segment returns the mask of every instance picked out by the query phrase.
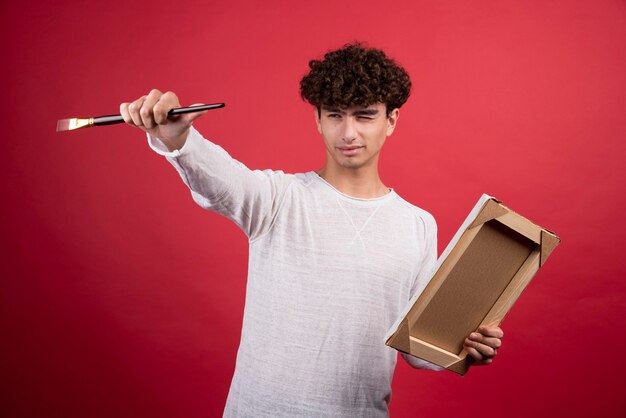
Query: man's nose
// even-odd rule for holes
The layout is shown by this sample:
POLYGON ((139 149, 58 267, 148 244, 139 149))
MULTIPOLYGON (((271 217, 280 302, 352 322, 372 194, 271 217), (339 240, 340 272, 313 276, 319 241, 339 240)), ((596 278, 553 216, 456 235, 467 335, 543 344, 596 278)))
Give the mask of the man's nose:
POLYGON ((344 129, 342 139, 345 142, 349 143, 354 141, 358 137, 357 131, 356 120, 351 117, 346 117, 344 121, 344 129))

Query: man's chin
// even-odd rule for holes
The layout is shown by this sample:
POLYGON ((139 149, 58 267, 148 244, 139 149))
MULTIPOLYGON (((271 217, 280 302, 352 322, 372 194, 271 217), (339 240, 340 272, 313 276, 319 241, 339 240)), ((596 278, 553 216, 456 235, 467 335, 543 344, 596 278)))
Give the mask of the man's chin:
POLYGON ((346 161, 342 162, 341 166, 345 169, 352 169, 354 170, 359 169, 365 166, 365 165, 362 161, 348 160, 350 161, 346 161))

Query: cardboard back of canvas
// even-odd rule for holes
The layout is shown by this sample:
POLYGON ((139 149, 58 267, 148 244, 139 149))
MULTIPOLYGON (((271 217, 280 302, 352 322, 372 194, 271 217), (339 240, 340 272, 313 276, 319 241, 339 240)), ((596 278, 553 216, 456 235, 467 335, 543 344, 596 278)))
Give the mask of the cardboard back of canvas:
POLYGON ((466 373, 472 361, 463 348, 463 340, 481 325, 498 325, 530 281, 560 241, 555 234, 535 224, 511 210, 494 198, 484 194, 437 262, 430 281, 422 293, 411 300, 404 313, 390 330, 386 338, 386 344, 401 351, 421 358, 460 374, 466 373))

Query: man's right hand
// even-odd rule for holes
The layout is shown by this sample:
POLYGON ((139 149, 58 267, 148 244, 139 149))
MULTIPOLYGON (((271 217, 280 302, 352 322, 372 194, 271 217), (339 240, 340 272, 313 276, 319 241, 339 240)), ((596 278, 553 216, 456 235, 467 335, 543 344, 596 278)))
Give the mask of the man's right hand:
POLYGON ((171 109, 181 107, 180 103, 176 95, 172 92, 163 93, 158 90, 152 89, 149 94, 138 99, 130 103, 126 102, 120 105, 120 112, 126 123, 132 126, 138 127, 153 136, 159 138, 170 151, 172 151, 182 148, 186 140, 191 125, 193 121, 208 111, 197 112, 181 115, 168 117, 168 113, 171 109))

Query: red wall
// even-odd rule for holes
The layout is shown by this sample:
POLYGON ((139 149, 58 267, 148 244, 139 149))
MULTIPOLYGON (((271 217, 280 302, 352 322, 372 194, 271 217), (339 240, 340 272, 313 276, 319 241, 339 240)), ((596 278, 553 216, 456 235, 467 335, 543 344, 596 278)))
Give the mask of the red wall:
POLYGON ((415 371, 401 364, 395 374, 392 416, 482 417, 493 410, 502 416, 620 417, 626 415, 623 387, 626 301, 625 261, 620 249, 625 235, 624 158, 626 154, 626 3, 622 1, 521 0, 517 1, 256 1, 21 2, 4 0, 0 6, 3 142, 1 171, 2 214, 0 415, 8 417, 207 417, 221 414, 232 374, 241 325, 247 258, 247 240, 233 224, 195 206, 174 170, 149 150, 140 131, 122 125, 55 134, 57 118, 116 113, 120 102, 136 98, 153 87, 177 91, 183 103, 225 101, 227 108, 209 113, 195 125, 250 167, 302 171, 320 168, 323 161, 322 143, 314 128, 312 110, 298 97, 298 82, 311 58, 356 38, 385 49, 409 70, 416 87, 383 154, 382 179, 412 202, 432 212, 439 221, 441 250, 483 191, 496 196, 517 211, 558 233, 564 240, 504 321, 505 345, 493 367, 475 368, 466 376, 415 371))

